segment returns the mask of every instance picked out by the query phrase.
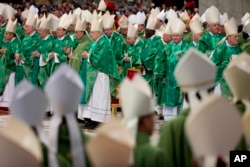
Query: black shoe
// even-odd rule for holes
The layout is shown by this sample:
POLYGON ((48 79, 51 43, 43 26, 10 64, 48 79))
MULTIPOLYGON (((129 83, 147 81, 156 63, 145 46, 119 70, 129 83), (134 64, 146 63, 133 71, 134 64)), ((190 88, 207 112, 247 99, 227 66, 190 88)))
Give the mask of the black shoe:
POLYGON ((94 130, 101 124, 99 122, 91 121, 91 122, 88 126, 84 127, 89 130, 94 130))
POLYGON ((85 121, 78 118, 77 117, 77 122, 80 124, 84 124, 85 122, 85 121))
POLYGON ((91 129, 94 123, 93 121, 89 120, 85 120, 84 129, 91 129))

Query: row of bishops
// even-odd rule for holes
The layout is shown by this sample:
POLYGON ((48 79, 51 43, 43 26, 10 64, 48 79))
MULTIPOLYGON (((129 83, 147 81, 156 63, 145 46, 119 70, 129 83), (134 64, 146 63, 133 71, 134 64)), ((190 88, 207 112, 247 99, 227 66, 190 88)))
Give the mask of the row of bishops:
MULTIPOLYGON (((1 25, 0 40, 0 64, 2 69, 0 73, 1 78, 0 83, 1 102, 0 106, 8 106, 15 86, 25 78, 34 85, 43 89, 49 77, 53 74, 55 70, 63 64, 68 64, 78 73, 86 87, 81 96, 80 104, 77 109, 78 113, 78 119, 85 121, 87 129, 93 129, 100 123, 104 122, 111 116, 111 101, 117 97, 121 80, 128 76, 138 73, 146 79, 152 91, 155 104, 154 110, 167 121, 177 116, 181 110, 189 107, 184 94, 174 75, 174 70, 189 48, 196 48, 210 58, 217 68, 214 92, 225 97, 229 100, 233 100, 232 92, 222 74, 230 61, 243 51, 248 51, 248 35, 250 31, 250 14, 246 13, 242 18, 242 31, 238 33, 238 28, 234 18, 228 19, 226 14, 222 15, 216 7, 211 6, 200 17, 197 13, 191 19, 186 11, 178 13, 171 9, 167 11, 161 11, 157 8, 151 10, 150 16, 146 16, 142 11, 127 18, 124 14, 118 21, 119 28, 115 27, 115 16, 106 11, 105 2, 101 1, 97 11, 91 13, 87 10, 76 9, 70 13, 63 15, 59 18, 52 14, 38 16, 34 6, 22 13, 23 21, 23 28, 14 19, 15 10, 6 4, 0 4, 0 14, 6 22, 1 25)), ((46 111, 50 113, 54 108, 48 105, 46 111)))
POLYGON ((229 86, 233 95, 233 101, 229 101, 224 97, 213 92, 216 78, 216 65, 204 54, 194 48, 190 48, 178 64, 174 72, 177 82, 184 94, 189 107, 181 112, 177 117, 165 122, 160 132, 159 142, 155 146, 150 143, 150 137, 154 131, 155 114, 154 109, 153 92, 147 81, 139 74, 124 78, 120 85, 119 97, 122 102, 122 119, 110 118, 97 128, 94 135, 89 136, 78 126, 75 114, 83 92, 86 87, 76 71, 67 65, 63 64, 50 77, 42 90, 25 79, 16 86, 10 106, 11 118, 0 132, 0 153, 1 157, 0 166, 6 166, 10 167, 25 166, 40 167, 44 166, 53 167, 87 167, 91 166, 98 167, 184 167, 229 167, 230 151, 236 150, 241 151, 247 151, 250 146, 250 103, 249 99, 250 93, 249 89, 250 79, 250 56, 244 52, 230 62, 224 71, 223 75, 229 86), (51 120, 49 132, 44 132, 43 123, 44 111, 49 103, 54 108, 54 114, 51 120))

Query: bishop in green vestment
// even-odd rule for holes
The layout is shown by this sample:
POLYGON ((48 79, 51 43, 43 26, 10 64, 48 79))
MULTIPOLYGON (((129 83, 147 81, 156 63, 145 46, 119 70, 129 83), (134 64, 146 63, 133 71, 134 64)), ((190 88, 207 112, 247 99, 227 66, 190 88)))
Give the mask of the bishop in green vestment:
POLYGON ((210 9, 209 7, 206 14, 208 17, 207 23, 208 25, 208 31, 205 32, 203 36, 199 39, 197 47, 199 51, 206 54, 209 57, 215 49, 220 41, 221 41, 223 37, 224 36, 220 34, 220 15, 219 11, 216 7, 212 6, 210 9))
POLYGON ((116 87, 119 83, 120 77, 119 75, 115 57, 109 40, 106 35, 102 35, 102 24, 98 21, 97 16, 93 16, 94 18, 92 19, 91 36, 94 42, 91 46, 89 52, 84 52, 83 58, 87 59, 88 64, 87 65, 87 75, 85 89, 86 93, 85 98, 85 102, 86 106, 82 109, 80 119, 87 118, 91 120, 93 124, 94 128, 98 125, 98 122, 103 122, 111 116, 110 106, 111 104, 111 96, 112 92, 114 92, 116 87))
MULTIPOLYGON (((220 85, 221 92, 223 96, 229 100, 233 99, 232 98, 232 95, 230 90, 223 76, 223 72, 224 70, 232 59, 240 53, 242 52, 242 50, 238 44, 238 36, 237 29, 233 32, 228 33, 227 30, 228 27, 225 26, 226 34, 227 32, 227 38, 225 42, 216 48, 212 56, 212 60, 215 64, 217 67, 217 75, 215 83, 220 85)), ((230 25, 230 30, 232 27, 232 25, 230 25)), ((234 25, 235 27, 236 29, 236 25, 234 25)))
MULTIPOLYGON (((89 34, 86 30, 86 22, 85 22, 82 20, 78 19, 76 24, 75 31, 75 35, 79 42, 78 46, 74 49, 69 61, 69 64, 80 76, 84 85, 86 85, 87 65, 88 64, 87 59, 83 59, 82 54, 85 52, 83 51, 88 51, 93 41, 92 40, 89 34)), ((82 92, 82 97, 80 103, 80 104, 84 103, 85 99, 85 91, 82 92)), ((79 114, 79 120, 81 117, 79 114)), ((80 106, 79 108, 81 108, 81 105, 80 106)), ((79 113, 80 114, 80 110, 79 113)))
MULTIPOLYGON (((0 65, 1 69, 0 74, 1 77, 0 82, 0 95, 2 95, 6 85, 9 79, 11 73, 16 71, 15 56, 15 55, 20 53, 20 43, 19 39, 15 37, 15 32, 13 32, 12 29, 11 30, 7 30, 5 33, 5 41, 6 41, 3 45, 3 46, 0 50, 0 65)), ((13 30, 15 31, 15 29, 13 30)))
POLYGON ((143 77, 147 80, 153 91, 154 70, 155 66, 155 60, 157 56, 161 53, 163 46, 164 46, 162 42, 161 37, 154 34, 155 31, 153 30, 146 29, 146 34, 147 40, 145 41, 145 45, 143 49, 142 53, 140 57, 142 65, 142 73, 143 77))
POLYGON ((135 147, 133 151, 133 156, 130 157, 129 165, 136 167, 168 167, 166 159, 167 155, 165 155, 161 149, 155 147, 150 144, 150 137, 154 131, 154 126, 155 114, 152 109, 153 105, 151 102, 152 98, 152 93, 151 89, 146 80, 140 75, 135 75, 131 78, 127 78, 121 83, 120 92, 120 98, 122 102, 123 112, 123 122, 125 126, 129 129, 134 138, 136 142, 135 147))
POLYGON ((72 51, 73 45, 72 41, 70 37, 67 33, 67 30, 61 27, 58 27, 57 30, 57 37, 54 41, 53 53, 52 51, 49 55, 50 60, 49 61, 50 70, 49 75, 52 75, 55 70, 61 65, 59 64, 67 63, 67 60, 72 51))
POLYGON ((128 46, 126 47, 125 54, 122 60, 122 78, 126 77, 128 69, 131 68, 135 69, 133 70, 137 70, 140 72, 139 66, 141 63, 140 56, 144 47, 144 43, 137 35, 137 29, 131 24, 129 24, 127 38, 128 46))
POLYGON ((106 34, 109 41, 111 45, 113 52, 114 55, 117 63, 119 65, 121 65, 121 61, 124 54, 125 43, 124 40, 123 36, 116 32, 110 29, 109 31, 112 31, 108 34, 107 32, 106 34))
POLYGON ((39 58, 39 67, 37 67, 38 73, 38 82, 40 87, 43 88, 44 88, 45 85, 48 78, 50 74, 50 66, 48 65, 47 64, 49 60, 49 55, 53 50, 54 44, 54 40, 52 36, 50 35, 49 24, 50 18, 46 18, 45 15, 40 21, 40 25, 38 31, 39 35, 41 39, 39 42, 38 46, 39 46, 35 52, 33 52, 33 56, 35 56, 39 58))
POLYGON ((39 64, 39 58, 32 55, 33 52, 37 50, 40 39, 39 35, 38 34, 35 29, 35 23, 31 24, 33 23, 26 22, 26 25, 24 26, 26 35, 22 42, 21 49, 21 63, 24 69, 24 77, 26 78, 32 83, 37 86, 38 86, 38 82, 39 64))

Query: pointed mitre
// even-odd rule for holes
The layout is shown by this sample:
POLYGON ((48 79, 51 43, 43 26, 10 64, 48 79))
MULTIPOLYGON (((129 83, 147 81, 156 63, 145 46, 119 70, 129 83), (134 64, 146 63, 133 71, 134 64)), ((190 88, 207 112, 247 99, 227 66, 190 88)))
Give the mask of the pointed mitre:
POLYGON ((102 0, 99 2, 98 9, 98 10, 102 11, 106 11, 107 7, 107 6, 104 0, 102 0))
POLYGON ((39 11, 38 8, 37 8, 33 5, 31 5, 29 9, 29 13, 30 12, 34 14, 38 14, 39 11))
POLYGON ((215 23, 219 23, 220 21, 220 13, 218 9, 214 6, 212 6, 206 10, 206 15, 205 13, 207 23, 210 24, 215 23))
POLYGON ((250 19, 250 15, 247 11, 241 19, 241 24, 244 25, 247 20, 250 19))
POLYGON ((21 14, 22 19, 27 19, 29 12, 28 8, 27 10, 26 8, 21 14))
POLYGON ((138 122, 140 117, 149 115, 153 113, 152 100, 152 93, 150 88, 148 84, 145 80, 144 78, 139 75, 136 74, 131 80, 127 78, 121 83, 120 90, 120 97, 123 110, 124 122, 127 128, 129 128, 132 133, 134 138, 136 138, 138 127, 138 122))
POLYGON ((49 14, 48 17, 49 19, 50 17, 50 29, 52 32, 57 30, 58 24, 59 24, 59 20, 58 17, 53 14, 49 14))
POLYGON ((154 30, 156 29, 156 24, 157 20, 155 16, 151 14, 150 16, 149 14, 149 16, 146 27, 147 29, 154 30))
POLYGON ((196 18, 200 20, 201 22, 201 18, 199 14, 197 12, 192 18, 192 19, 196 19, 196 18))
POLYGON ((182 12, 179 14, 180 18, 183 22, 191 20, 190 19, 190 18, 186 10, 183 12, 182 12))
POLYGON ((174 74, 177 81, 183 91, 198 90, 205 90, 213 87, 214 85, 215 78, 216 74, 216 67, 211 60, 202 53, 194 48, 190 48, 183 57, 177 65, 174 74))
POLYGON ((170 24, 171 32, 174 33, 183 34, 184 30, 185 32, 186 26, 183 22, 183 21, 177 18, 176 19, 172 19, 171 26, 170 24))
POLYGON ((157 18, 163 22, 165 22, 166 18, 166 13, 163 9, 157 16, 157 18))
POLYGON ((191 32, 193 33, 191 34, 197 34, 203 32, 203 28, 201 23, 199 19, 197 17, 196 19, 192 19, 189 24, 191 32))
POLYGON ((240 115, 235 106, 228 101, 222 97, 213 95, 209 96, 202 101, 195 111, 191 112, 187 118, 185 124, 185 132, 195 157, 216 156, 228 157, 230 151, 235 149, 241 138, 243 134, 242 124, 240 115))
POLYGON ((42 163, 42 151, 40 145, 41 145, 38 138, 36 136, 30 127, 25 124, 25 123, 18 119, 13 117, 8 123, 1 131, 0 136, 0 153, 1 157, 0 166, 7 167, 16 167, 25 166, 40 167, 42 163), (15 157, 14 161, 13 157, 15 157))
POLYGON ((69 15, 65 13, 66 14, 64 14, 60 17, 58 27, 60 27, 66 30, 68 29, 71 23, 70 20, 70 16, 69 15))
POLYGON ((132 23, 129 23, 127 34, 127 37, 137 37, 137 33, 138 35, 137 29, 138 25, 135 24, 134 26, 132 23))
POLYGON ((230 20, 226 21, 225 20, 224 26, 226 34, 226 36, 233 35, 233 34, 237 34, 238 33, 238 29, 237 24, 234 18, 232 17, 230 20))
POLYGON ((82 20, 83 18, 87 21, 85 22, 91 23, 92 17, 92 13, 88 10, 83 10, 81 16, 82 20))
POLYGON ((150 15, 151 13, 154 17, 158 17, 156 16, 161 12, 159 8, 157 7, 153 9, 152 8, 150 15))
POLYGON ((228 14, 226 12, 222 15, 220 15, 220 25, 224 25, 225 21, 229 19, 228 16, 228 14))
POLYGON ((115 16, 114 15, 110 15, 109 11, 108 11, 102 16, 102 20, 104 20, 102 23, 104 29, 113 28, 114 24, 114 18, 115 16))
POLYGON ((10 107, 12 115, 17 118, 25 122, 30 126, 33 127, 42 126, 42 121, 44 117, 44 113, 48 104, 48 101, 45 95, 41 90, 30 83, 26 80, 25 79, 17 85, 14 92, 13 99, 12 99, 10 107))
POLYGON ((45 29, 50 30, 51 26, 50 22, 51 24, 51 17, 46 17, 45 15, 41 18, 39 26, 40 29, 45 29))
POLYGON ((25 25, 28 25, 36 28, 37 24, 38 15, 36 14, 31 13, 33 12, 29 12, 25 25))
POLYGON ((129 24, 128 18, 124 15, 123 14, 120 18, 118 23, 120 28, 128 28, 128 22, 129 24))
POLYGON ((248 99, 250 94, 250 88, 249 90, 250 80, 250 55, 249 55, 245 52, 243 52, 231 61, 230 62, 226 69, 225 69, 223 74, 233 95, 235 99, 235 101, 246 99, 248 99))
POLYGON ((85 31, 86 29, 86 23, 85 19, 80 19, 79 15, 77 18, 76 26, 75 27, 75 31, 85 31))
POLYGON ((102 23, 102 18, 99 18, 96 12, 94 12, 92 17, 91 26, 91 30, 89 31, 96 31, 103 32, 102 23))
POLYGON ((136 24, 143 24, 144 25, 145 24, 146 16, 144 12, 138 12, 136 15, 136 24))
POLYGON ((87 149, 88 154, 93 163, 95 167, 124 167, 128 166, 129 158, 132 152, 135 145, 135 140, 131 134, 125 126, 119 121, 115 118, 112 118, 109 120, 99 128, 96 131, 96 135, 92 137, 90 141, 88 142, 86 147, 87 149))
POLYGON ((129 15, 128 19, 130 23, 135 24, 136 24, 136 15, 134 14, 130 14, 132 15, 129 15))
POLYGON ((54 73, 49 79, 46 84, 44 90, 51 104, 55 110, 55 114, 60 115, 64 115, 70 113, 75 112, 76 106, 78 106, 84 86, 83 86, 82 82, 76 72, 67 65, 63 63, 54 73), (68 95, 70 96, 65 96, 68 95))
POLYGON ((73 15, 74 14, 77 16, 81 16, 82 12, 81 8, 77 7, 79 8, 77 8, 73 11, 73 15))
POLYGON ((3 16, 6 4, 2 3, 0 3, 0 15, 2 15, 3 16))
POLYGON ((9 32, 16 33, 17 19, 14 21, 11 20, 13 19, 9 19, 7 24, 6 27, 6 32, 9 32))
POLYGON ((169 20, 173 19, 178 18, 177 14, 173 9, 169 9, 167 12, 167 16, 166 16, 168 20, 169 20))
POLYGON ((15 17, 16 11, 16 10, 9 5, 5 5, 5 9, 4 10, 3 15, 5 19, 13 19, 15 17))

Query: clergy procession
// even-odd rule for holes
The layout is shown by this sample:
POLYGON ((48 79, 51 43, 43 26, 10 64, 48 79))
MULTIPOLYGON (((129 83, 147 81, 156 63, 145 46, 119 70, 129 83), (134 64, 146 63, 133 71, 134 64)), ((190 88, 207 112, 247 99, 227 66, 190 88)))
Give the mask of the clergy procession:
POLYGON ((101 0, 93 10, 83 9, 78 7, 66 12, 58 11, 42 12, 36 6, 32 5, 25 9, 17 19, 17 10, 8 4, 0 3, 0 108, 7 108, 11 118, 0 130, 0 167, 154 167, 230 167, 230 151, 247 151, 250 147, 250 40, 250 13, 242 14, 240 26, 233 17, 228 17, 227 13, 222 14, 215 6, 208 7, 203 14, 189 8, 181 9, 152 7, 150 11, 140 10, 129 14, 113 10, 113 2, 101 0), (160 134, 156 144, 152 144, 151 137, 155 133, 160 134), (45 132, 43 123, 45 119, 50 120, 49 130, 45 132), (161 120, 163 123, 159 130, 154 129, 155 122, 161 120), (117 118, 119 112, 122 118, 117 118))

